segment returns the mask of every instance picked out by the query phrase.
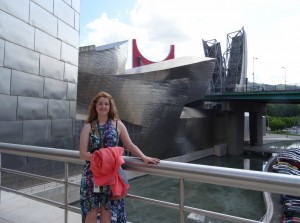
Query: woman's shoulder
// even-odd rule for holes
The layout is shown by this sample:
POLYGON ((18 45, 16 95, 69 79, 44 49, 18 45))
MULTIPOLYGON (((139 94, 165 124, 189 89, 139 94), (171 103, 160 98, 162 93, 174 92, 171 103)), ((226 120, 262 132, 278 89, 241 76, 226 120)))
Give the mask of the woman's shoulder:
POLYGON ((123 122, 121 120, 117 119, 112 119, 111 122, 115 128, 120 129, 118 128, 123 128, 124 126, 123 122))
POLYGON ((85 123, 83 127, 83 130, 86 131, 90 131, 91 129, 91 123, 85 123))

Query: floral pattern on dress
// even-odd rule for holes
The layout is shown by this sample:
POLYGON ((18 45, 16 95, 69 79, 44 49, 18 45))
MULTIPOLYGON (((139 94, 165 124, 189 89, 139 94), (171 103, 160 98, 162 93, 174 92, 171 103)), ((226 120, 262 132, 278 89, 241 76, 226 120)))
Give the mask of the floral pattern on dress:
MULTIPOLYGON (((100 206, 102 206, 106 209, 112 211, 111 218, 111 223, 126 223, 126 215, 124 203, 124 199, 118 200, 111 200, 112 192, 110 186, 104 186, 100 187, 100 193, 93 193, 94 183, 92 171, 90 169, 90 162, 86 160, 82 173, 81 185, 80 190, 80 202, 82 213, 82 222, 84 223, 87 212, 100 206)), ((100 139, 97 135, 95 131, 92 126, 91 129, 88 145, 89 152, 92 153, 100 148, 102 143, 104 147, 113 147, 118 145, 119 139, 118 133, 113 125, 111 120, 109 119, 105 125, 101 126, 97 123, 97 127, 100 134, 100 139)))

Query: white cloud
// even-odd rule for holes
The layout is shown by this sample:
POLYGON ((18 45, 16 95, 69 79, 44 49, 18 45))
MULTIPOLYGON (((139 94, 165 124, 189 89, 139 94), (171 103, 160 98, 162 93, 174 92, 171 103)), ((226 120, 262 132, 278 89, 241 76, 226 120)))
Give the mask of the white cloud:
MULTIPOLYGON (((300 65, 299 61, 300 41, 300 0, 242 0, 213 0, 209 1, 189 0, 184 1, 180 0, 137 0, 134 8, 129 13, 131 24, 126 24, 119 20, 117 16, 103 14, 97 19, 88 24, 90 31, 80 45, 87 45, 91 44, 102 45, 128 39, 137 39, 138 46, 142 54, 150 60, 159 61, 167 56, 171 44, 175 44, 175 57, 188 56, 204 56, 203 52, 202 39, 206 40, 215 39, 221 43, 222 51, 226 50, 226 42, 227 34, 239 30, 244 26, 247 35, 248 49, 248 77, 252 82, 253 63, 251 58, 255 57, 259 58, 255 62, 255 81, 274 84, 284 83, 284 70, 280 67, 285 66, 287 73, 287 83, 300 83, 300 65)), ((131 43, 129 49, 129 62, 131 58, 131 43)))

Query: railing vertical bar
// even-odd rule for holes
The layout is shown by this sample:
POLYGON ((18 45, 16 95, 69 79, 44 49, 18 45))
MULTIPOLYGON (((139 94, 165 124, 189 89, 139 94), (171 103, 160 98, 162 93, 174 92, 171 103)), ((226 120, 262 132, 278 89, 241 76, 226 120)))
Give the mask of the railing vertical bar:
POLYGON ((2 163, 1 159, 2 157, 2 153, 0 153, 0 205, 1 203, 1 192, 2 180, 1 182, 2 176, 2 163))
POLYGON ((182 177, 180 180, 180 210, 179 208, 180 212, 180 223, 184 223, 184 180, 182 177))
POLYGON ((64 187, 65 191, 64 197, 65 213, 65 221, 63 222, 68 223, 68 184, 69 170, 68 172, 69 168, 68 163, 69 162, 65 161, 65 180, 64 184, 65 188, 64 187))

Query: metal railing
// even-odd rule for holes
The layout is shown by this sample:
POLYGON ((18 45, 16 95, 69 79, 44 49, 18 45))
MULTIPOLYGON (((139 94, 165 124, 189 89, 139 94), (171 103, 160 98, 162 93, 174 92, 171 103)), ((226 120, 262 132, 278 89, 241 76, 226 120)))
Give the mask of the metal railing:
MULTIPOLYGON (((226 186, 274 193, 294 195, 296 196, 300 194, 300 178, 295 176, 247 170, 234 169, 194 164, 183 163, 167 161, 162 161, 157 165, 146 165, 136 158, 130 157, 124 157, 125 161, 125 169, 153 175, 157 175, 166 177, 179 179, 180 184, 179 197, 180 199, 178 204, 129 194, 128 198, 160 206, 178 210, 180 215, 179 223, 184 223, 184 213, 196 213, 215 218, 235 222, 241 222, 256 223, 263 222, 224 214, 186 206, 184 200, 184 190, 185 180, 226 186)), ((20 192, 20 191, 2 186, 0 180, 0 189, 6 191, 16 193, 35 200, 59 207, 64 208, 65 212, 65 223, 68 223, 68 211, 72 211, 80 213, 80 209, 68 204, 67 193, 69 185, 80 186, 68 180, 69 176, 68 167, 69 163, 83 164, 83 161, 79 159, 79 152, 67 150, 41 147, 14 144, 0 143, 0 172, 6 172, 39 179, 63 183, 65 188, 64 192, 64 203, 55 202, 51 200, 20 192), (64 162, 65 164, 65 176, 63 180, 51 178, 33 174, 22 172, 1 167, 1 153, 12 154, 16 155, 33 157, 64 162)))
MULTIPOLYGON (((239 86, 235 87, 235 88, 233 92, 239 92, 243 93, 247 92, 249 93, 262 92, 279 92, 300 91, 300 84, 298 83, 296 83, 292 85, 277 84, 279 85, 262 84, 258 84, 252 85, 254 84, 248 85, 239 86)), ((209 93, 213 94, 216 93, 226 93, 226 90, 219 88, 215 87, 212 87, 209 93)), ((231 92, 233 91, 228 91, 231 92)))

